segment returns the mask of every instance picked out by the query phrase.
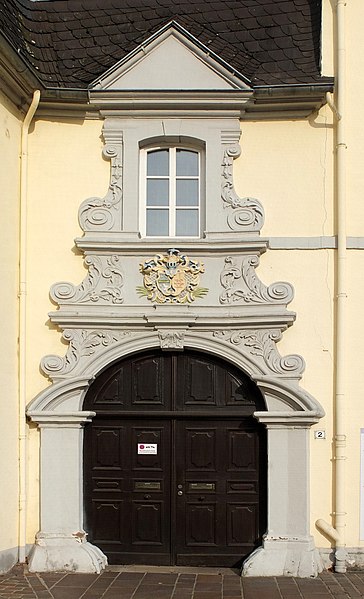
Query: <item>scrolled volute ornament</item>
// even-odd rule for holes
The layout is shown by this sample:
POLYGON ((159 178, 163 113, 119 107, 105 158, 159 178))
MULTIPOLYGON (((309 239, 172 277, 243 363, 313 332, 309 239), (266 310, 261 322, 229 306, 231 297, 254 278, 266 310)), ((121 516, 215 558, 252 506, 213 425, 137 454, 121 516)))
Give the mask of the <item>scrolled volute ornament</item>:
POLYGON ((103 150, 103 156, 107 159, 111 161, 109 189, 103 198, 99 197, 91 197, 82 202, 79 211, 79 221, 81 228, 85 231, 106 231, 119 229, 121 224, 116 216, 121 214, 122 186, 122 177, 123 173, 122 164, 122 139, 117 143, 106 144, 103 150))
POLYGON ((60 305, 71 303, 98 303, 96 302, 119 304, 123 303, 122 286, 123 288, 123 274, 119 265, 120 259, 119 255, 101 256, 90 255, 85 257, 85 264, 88 268, 88 274, 82 283, 76 286, 68 282, 60 282, 52 286, 50 292, 52 300, 60 305))
POLYGON ((62 334, 65 341, 69 342, 69 346, 66 355, 63 357, 51 354, 42 358, 40 365, 42 371, 51 378, 57 375, 61 375, 66 374, 73 370, 79 359, 77 348, 77 341, 81 331, 74 331, 67 329, 62 334))
POLYGON ((66 375, 73 371, 83 358, 96 354, 109 346, 117 343, 125 337, 131 334, 129 331, 114 331, 102 330, 91 331, 80 329, 66 329, 63 333, 63 337, 69 344, 66 355, 62 357, 55 355, 49 355, 44 357, 41 361, 41 370, 51 378, 66 375))
POLYGON ((272 370, 273 370, 280 374, 286 374, 291 373, 294 375, 300 375, 304 372, 305 368, 305 362, 301 355, 295 354, 289 354, 283 357, 277 356, 276 360, 272 364, 272 370))
POLYGON ((231 230, 241 230, 247 232, 259 232, 264 223, 264 210, 262 205, 257 199, 249 197, 240 198, 235 191, 233 180, 233 160, 240 155, 241 151, 239 144, 234 144, 225 148, 223 152, 222 165, 221 195, 225 208, 229 209, 227 220, 228 225, 231 230))
POLYGON ((261 358, 272 373, 289 377, 299 378, 305 370, 305 363, 303 358, 297 354, 290 354, 282 357, 277 350, 276 343, 282 338, 282 332, 279 330, 251 330, 229 331, 214 331, 213 336, 229 342, 236 346, 243 345, 251 356, 261 358))
POLYGON ((305 361, 299 354, 289 354, 285 356, 281 356, 278 352, 276 345, 277 342, 281 339, 282 335, 281 331, 271 330, 272 331, 263 332, 261 336, 263 348, 263 356, 266 363, 272 371, 278 374, 291 374, 295 376, 299 376, 305 371, 305 361))
POLYGON ((243 257, 241 265, 238 265, 236 260, 229 256, 225 258, 225 264, 220 276, 221 284, 225 291, 220 294, 220 304, 226 304, 237 303, 237 302, 254 304, 255 303, 277 303, 285 305, 292 301, 294 294, 293 287, 289 283, 283 282, 276 282, 268 286, 264 285, 257 275, 255 270, 259 263, 259 257, 255 255, 248 255, 243 257))

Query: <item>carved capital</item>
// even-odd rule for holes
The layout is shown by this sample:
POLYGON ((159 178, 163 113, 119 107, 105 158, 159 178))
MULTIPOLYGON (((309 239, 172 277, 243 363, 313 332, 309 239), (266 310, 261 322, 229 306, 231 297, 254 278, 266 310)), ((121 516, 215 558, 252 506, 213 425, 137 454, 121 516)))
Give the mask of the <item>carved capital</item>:
POLYGON ((131 334, 127 331, 116 331, 100 330, 91 331, 80 329, 71 330, 67 328, 63 333, 63 338, 70 344, 65 356, 51 355, 45 356, 41 361, 41 370, 51 378, 61 375, 66 375, 73 371, 84 357, 88 357, 100 352, 107 347, 117 343, 125 337, 131 334))
POLYGON ((274 283, 269 286, 265 286, 258 277, 255 270, 259 263, 259 257, 255 255, 248 255, 243 257, 241 265, 237 265, 236 260, 229 256, 225 258, 225 265, 220 276, 221 285, 225 289, 220 296, 220 304, 230 304, 239 302, 247 304, 281 304, 286 305, 293 300, 294 293, 293 288, 289 283, 283 282, 278 282, 274 283))
POLYGON ((281 339, 282 335, 281 331, 277 330, 259 330, 225 331, 214 331, 213 336, 224 340, 234 345, 243 345, 246 350, 253 356, 258 357, 272 373, 282 375, 300 377, 305 369, 305 363, 302 357, 296 354, 292 354, 282 357, 277 350, 276 343, 281 339))
POLYGON ((241 155, 241 149, 238 143, 235 142, 230 145, 223 145, 222 167, 221 180, 221 195, 224 205, 228 210, 227 222, 230 229, 235 231, 240 230, 247 232, 259 232, 264 223, 264 210, 259 200, 249 197, 240 198, 235 191, 233 180, 233 160, 241 155))
POLYGON ((103 198, 97 197, 92 197, 85 200, 81 205, 79 211, 79 221, 81 228, 85 231, 100 231, 121 230, 121 224, 120 220, 122 195, 122 180, 123 172, 122 161, 123 139, 121 130, 104 129, 104 133, 105 145, 103 151, 103 156, 110 161, 110 181, 108 190, 106 194, 103 198))
POLYGON ((88 274, 82 283, 77 286, 67 282, 60 282, 52 286, 50 292, 51 298, 60 305, 71 303, 108 303, 119 304, 123 303, 122 289, 123 283, 123 275, 119 263, 120 259, 118 255, 113 255, 109 256, 87 256, 85 259, 85 264, 88 268, 88 274))

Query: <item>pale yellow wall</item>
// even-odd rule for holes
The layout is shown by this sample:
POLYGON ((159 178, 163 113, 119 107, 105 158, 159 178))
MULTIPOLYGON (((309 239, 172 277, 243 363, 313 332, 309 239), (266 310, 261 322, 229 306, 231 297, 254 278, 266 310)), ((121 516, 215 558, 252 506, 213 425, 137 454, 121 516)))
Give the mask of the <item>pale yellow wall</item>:
POLYGON ((314 523, 319 517, 331 522, 332 457, 331 448, 333 429, 332 400, 333 394, 333 375, 334 363, 333 330, 334 295, 333 288, 334 262, 334 252, 330 250, 299 251, 271 250, 262 257, 258 272, 262 280, 269 283, 278 279, 290 282, 295 288, 295 298, 287 308, 297 313, 295 324, 284 335, 278 346, 280 354, 297 353, 304 357, 306 365, 301 384, 324 408, 325 415, 318 424, 313 426, 310 431, 311 461, 311 529, 318 546, 324 547, 329 544, 315 529, 314 523), (326 440, 314 440, 315 429, 326 430, 326 440))
POLYGON ((28 194, 29 215, 28 220, 28 270, 29 282, 27 302, 29 307, 28 330, 28 402, 45 387, 46 380, 39 370, 40 359, 46 354, 53 353, 64 354, 67 344, 60 344, 60 334, 54 330, 47 320, 47 313, 57 308, 51 302, 49 296, 50 287, 55 283, 63 280, 78 284, 82 281, 87 272, 83 265, 82 255, 75 253, 74 238, 82 234, 78 224, 78 208, 83 200, 91 196, 104 196, 108 187, 110 162, 102 158, 103 145, 101 137, 102 122, 89 120, 85 122, 58 122, 37 120, 29 142, 30 155, 29 164, 30 172, 28 194))
POLYGON ((364 138, 364 121, 362 113, 363 107, 362 97, 364 89, 362 74, 364 67, 363 36, 363 29, 364 7, 361 0, 352 0, 347 3, 345 10, 346 16, 346 43, 347 69, 346 73, 347 79, 346 108, 344 117, 344 125, 346 129, 345 141, 347 146, 347 193, 349 205, 348 207, 347 222, 348 235, 353 236, 363 235, 364 212, 364 204, 363 200, 364 186, 363 150, 364 138))
MULTIPOLYGON (((364 542, 359 540, 360 491, 360 428, 364 428, 364 404, 362 398, 362 367, 364 324, 362 308, 363 286, 364 249, 348 250, 346 263, 347 273, 346 329, 345 360, 346 390, 346 406, 345 425, 347 438, 345 487, 346 491, 346 544, 350 547, 364 546, 364 542)), ((364 56, 362 50, 364 7, 362 0, 351 0, 345 4, 344 12, 346 53, 345 89, 342 122, 345 131, 344 139, 347 149, 345 153, 346 202, 346 221, 347 235, 358 239, 353 241, 363 245, 364 229, 364 173, 363 162, 364 128, 361 99, 364 87, 361 75, 364 65, 364 56)), ((324 48, 326 48, 326 65, 329 61, 329 50, 331 33, 329 23, 333 21, 331 13, 336 5, 336 0, 327 0, 325 7, 327 16, 326 21, 324 48)), ((319 494, 320 482, 318 471, 316 488, 319 494)), ((323 74, 332 74, 326 70, 323 74)), ((326 519, 330 521, 328 512, 326 519)))
MULTIPOLYGON (((333 194, 333 130, 331 110, 326 106, 307 120, 260 122, 242 122, 242 154, 235 164, 235 185, 239 195, 256 197, 262 201, 265 211, 265 223, 261 236, 284 237, 288 244, 291 237, 310 237, 333 236, 335 232, 335 210, 333 194)), ((328 546, 327 541, 315 530, 314 523, 319 517, 331 522, 332 504, 331 500, 332 476, 331 446, 333 426, 332 413, 334 354, 333 342, 334 324, 334 250, 271 250, 262 256, 258 274, 267 285, 277 280, 289 281, 295 288, 295 298, 287 308, 297 313, 296 323, 283 335, 278 347, 281 354, 298 353, 304 357, 306 366, 301 385, 318 400, 326 412, 325 417, 311 429, 311 513, 312 531, 318 546, 328 546), (314 429, 325 429, 326 440, 314 440, 314 429)))
MULTIPOLYGON (((364 86, 362 76, 364 65, 364 54, 362 50, 362 46, 364 7, 362 0, 351 0, 346 3, 344 11, 345 33, 345 60, 346 70, 344 75, 346 79, 345 108, 342 117, 345 130, 344 141, 347 147, 346 158, 346 173, 348 208, 347 217, 347 234, 354 237, 363 235, 364 205, 362 199, 364 187, 363 151, 364 129, 364 120, 362 116, 362 97, 364 86)), ((332 76, 334 72, 333 47, 333 39, 336 43, 334 24, 337 0, 323 0, 323 58, 322 63, 324 75, 332 76)))
POLYGON ((241 140, 242 154, 235 162, 235 185, 238 195, 256 197, 263 203, 266 215, 265 224, 262 230, 262 236, 320 236, 333 234, 332 173, 332 113, 326 106, 307 120, 283 121, 242 122, 242 133, 241 140))
MULTIPOLYGON (((98 195, 104 196, 108 188, 110 163, 102 158, 103 143, 100 138, 102 125, 99 121, 49 121, 36 118, 29 139, 28 231, 28 259, 27 263, 28 281, 27 306, 27 402, 33 398, 50 383, 40 372, 39 365, 42 357, 53 353, 63 356, 68 346, 62 343, 60 333, 48 320, 48 312, 56 309, 49 297, 49 290, 54 283, 64 280, 79 284, 86 274, 81 255, 75 254, 73 239, 81 234, 78 224, 78 207, 86 197, 98 195)), ((31 426, 29 437, 29 480, 27 542, 33 543, 35 534, 39 528, 39 432, 36 426, 31 426)))
POLYGON ((348 251, 347 278, 348 304, 349 308, 347 322, 346 376, 347 402, 346 418, 347 426, 347 452, 346 471, 347 475, 346 484, 347 514, 347 543, 351 546, 364 545, 364 541, 359 542, 359 504, 360 496, 359 492, 360 482, 360 429, 364 427, 364 403, 363 380, 363 342, 364 336, 363 295, 364 251, 348 251))
MULTIPOLYGON (((0 487, 0 552, 14 549, 17 545, 18 455, 18 420, 17 407, 18 403, 17 368, 18 268, 18 221, 19 199, 19 163, 21 122, 20 117, 15 108, 0 94, 0 124, 1 149, 0 172, 1 207, 0 229, 1 249, 0 271, 1 289, 0 300, 2 355, 0 370, 0 420, 1 424, 0 447, 0 468, 2 483, 0 487)), ((6 564, 6 554, 0 553, 0 571, 6 564)))

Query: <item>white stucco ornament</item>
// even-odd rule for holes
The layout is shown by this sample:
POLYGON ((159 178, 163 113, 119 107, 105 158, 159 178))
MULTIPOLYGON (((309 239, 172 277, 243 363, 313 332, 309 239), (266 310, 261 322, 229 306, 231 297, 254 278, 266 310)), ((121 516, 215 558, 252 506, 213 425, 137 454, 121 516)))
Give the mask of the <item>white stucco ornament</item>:
POLYGON ((229 209, 228 213, 227 222, 230 229, 234 231, 259 232, 263 226, 264 220, 264 210, 259 200, 251 197, 246 197, 240 198, 236 192, 233 181, 233 160, 240 156, 241 152, 240 146, 235 140, 231 143, 228 138, 228 144, 224 146, 223 151, 221 181, 221 197, 225 208, 229 209))
POLYGON ((179 303, 181 304, 193 302, 196 298, 201 297, 207 293, 208 289, 199 286, 200 278, 200 274, 204 273, 204 267, 202 262, 196 261, 191 259, 186 255, 173 248, 168 250, 166 254, 158 254, 153 257, 140 264, 140 271, 143 275, 143 280, 144 286, 137 287, 137 290, 140 295, 145 296, 153 302, 161 304, 170 303, 179 303))

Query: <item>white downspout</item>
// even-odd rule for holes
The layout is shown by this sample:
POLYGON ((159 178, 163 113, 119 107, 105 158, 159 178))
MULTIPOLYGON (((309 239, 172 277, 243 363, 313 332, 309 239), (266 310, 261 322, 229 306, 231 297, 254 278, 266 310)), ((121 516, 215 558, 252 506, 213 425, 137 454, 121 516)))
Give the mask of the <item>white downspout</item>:
POLYGON ((335 527, 340 539, 336 541, 335 572, 346 572, 346 564, 347 554, 345 548, 346 509, 345 502, 346 481, 345 476, 346 446, 345 400, 346 384, 345 378, 346 360, 346 309, 347 305, 346 268, 347 251, 346 246, 346 161, 345 125, 346 63, 345 28, 345 7, 348 0, 337 0, 337 49, 336 102, 340 119, 337 120, 336 133, 336 192, 337 214, 337 257, 336 276, 337 294, 336 317, 336 362, 334 420, 334 459, 335 481, 335 503, 334 507, 335 527))
POLYGON ((336 9, 336 33, 337 37, 336 52, 336 104, 332 103, 331 94, 327 94, 327 102, 334 114, 336 123, 336 195, 337 241, 336 286, 336 327, 335 350, 334 400, 333 404, 334 418, 334 520, 335 528, 330 525, 322 519, 316 521, 316 526, 324 532, 335 544, 335 572, 345 573, 348 556, 345 541, 346 514, 345 497, 346 481, 345 477, 346 443, 345 399, 346 385, 345 377, 346 359, 346 337, 345 333, 346 323, 347 292, 346 285, 346 255, 347 251, 346 238, 346 161, 345 124, 346 61, 345 26, 345 10, 348 0, 337 0, 336 9))
POLYGON ((27 185, 28 163, 28 139, 29 127, 40 101, 40 90, 35 90, 33 96, 32 101, 26 114, 22 125, 21 138, 20 171, 20 212, 19 217, 20 221, 19 228, 19 303, 18 332, 19 336, 18 378, 19 389, 18 416, 19 470, 18 541, 18 561, 21 563, 25 562, 26 556, 26 503, 27 499, 26 490, 27 482, 26 445, 27 441, 26 418, 26 328, 27 307, 26 303, 27 283, 27 185))

